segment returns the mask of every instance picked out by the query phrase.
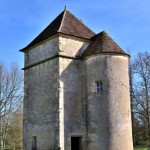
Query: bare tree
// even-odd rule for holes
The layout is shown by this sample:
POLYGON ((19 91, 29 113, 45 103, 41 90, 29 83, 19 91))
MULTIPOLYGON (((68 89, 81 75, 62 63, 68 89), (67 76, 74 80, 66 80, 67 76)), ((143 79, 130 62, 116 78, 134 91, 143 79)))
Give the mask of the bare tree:
POLYGON ((23 114, 22 107, 20 107, 14 112, 13 112, 10 118, 10 120, 8 126, 7 144, 7 145, 14 150, 18 150, 22 148, 22 128, 23 130, 22 126, 23 128, 22 124, 23 114))
POLYGON ((18 64, 12 64, 9 68, 7 67, 2 63, 0 63, 0 150, 4 150, 6 145, 7 133, 8 126, 10 118, 11 113, 17 109, 18 105, 22 102, 23 92, 23 76, 21 71, 17 65, 18 64))
MULTIPOLYGON (((135 126, 136 130, 138 126, 138 129, 141 129, 137 132, 140 132, 141 130, 140 138, 137 138, 144 141, 150 142, 150 53, 146 52, 144 53, 139 53, 131 65, 131 73, 130 77, 132 82, 131 87, 131 93, 132 93, 131 97, 132 103, 133 119, 136 123, 136 128, 135 126)), ((137 136, 137 133, 136 134, 137 136)))

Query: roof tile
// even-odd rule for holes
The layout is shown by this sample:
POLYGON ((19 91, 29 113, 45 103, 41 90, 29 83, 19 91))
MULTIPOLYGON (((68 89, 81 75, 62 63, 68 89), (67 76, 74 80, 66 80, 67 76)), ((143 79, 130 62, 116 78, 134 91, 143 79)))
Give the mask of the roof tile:
POLYGON ((82 55, 82 57, 90 56, 90 55, 102 53, 109 53, 122 54, 129 55, 125 53, 115 42, 104 30, 103 32, 101 32, 98 34, 92 37, 91 40, 92 41, 90 45, 87 48, 82 55))

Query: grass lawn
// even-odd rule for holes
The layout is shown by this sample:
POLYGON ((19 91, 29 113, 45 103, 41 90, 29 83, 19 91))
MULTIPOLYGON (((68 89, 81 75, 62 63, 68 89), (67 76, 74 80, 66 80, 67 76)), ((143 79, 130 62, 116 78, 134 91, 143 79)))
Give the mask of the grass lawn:
POLYGON ((140 147, 142 148, 138 147, 133 149, 136 150, 148 150, 148 148, 144 148, 140 147))

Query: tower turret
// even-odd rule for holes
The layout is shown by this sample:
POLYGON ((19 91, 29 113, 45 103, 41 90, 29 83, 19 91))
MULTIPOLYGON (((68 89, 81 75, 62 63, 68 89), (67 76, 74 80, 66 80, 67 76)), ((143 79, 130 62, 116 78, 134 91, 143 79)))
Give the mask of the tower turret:
POLYGON ((86 71, 85 75, 86 77, 86 81, 87 109, 87 113, 88 119, 87 126, 88 130, 89 142, 88 148, 98 150, 100 147, 104 150, 133 150, 132 140, 131 117, 130 103, 129 76, 129 72, 128 68, 129 62, 129 55, 124 52, 109 36, 106 32, 101 32, 92 38, 92 42, 84 52, 83 55, 86 66, 86 71))

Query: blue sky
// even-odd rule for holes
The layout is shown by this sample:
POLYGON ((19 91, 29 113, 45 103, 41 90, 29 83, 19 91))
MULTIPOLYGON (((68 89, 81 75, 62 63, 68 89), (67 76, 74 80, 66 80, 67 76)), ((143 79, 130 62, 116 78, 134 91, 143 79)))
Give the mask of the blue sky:
POLYGON ((104 30, 126 51, 130 53, 133 58, 138 52, 150 51, 150 1, 148 0, 111 0, 62 0, 1 0, 0 5, 0 60, 6 62, 4 63, 18 62, 21 68, 23 65, 23 54, 19 52, 19 49, 23 48, 37 36, 53 19, 63 11, 65 5, 67 5, 67 9, 72 13, 78 18, 83 20, 84 23, 94 31, 98 33, 104 30))

